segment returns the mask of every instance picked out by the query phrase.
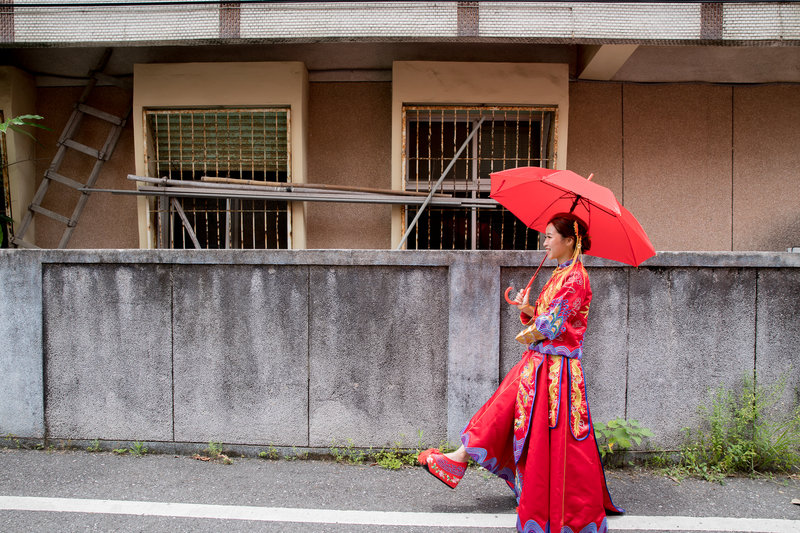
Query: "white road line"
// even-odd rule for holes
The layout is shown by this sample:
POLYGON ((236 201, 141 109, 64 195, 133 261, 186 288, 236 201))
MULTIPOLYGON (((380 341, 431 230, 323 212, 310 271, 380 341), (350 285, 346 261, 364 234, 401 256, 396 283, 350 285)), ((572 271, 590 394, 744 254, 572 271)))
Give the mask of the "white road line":
MULTIPOLYGON (((275 522, 342 524, 468 528, 491 528, 504 529, 515 528, 516 514, 488 514, 430 513, 338 510, 198 504, 158 502, 36 497, 0 496, 0 510, 112 514, 213 519, 227 519, 275 522)), ((716 517, 660 516, 622 516, 609 518, 609 529, 615 530, 672 531, 716 531, 766 533, 797 533, 800 529, 800 520, 716 517)))

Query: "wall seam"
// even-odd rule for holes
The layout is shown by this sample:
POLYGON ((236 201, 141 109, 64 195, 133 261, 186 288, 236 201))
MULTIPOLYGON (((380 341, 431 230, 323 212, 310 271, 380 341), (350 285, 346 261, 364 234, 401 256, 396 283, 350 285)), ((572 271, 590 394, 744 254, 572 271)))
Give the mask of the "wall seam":
POLYGON ((625 371, 626 369, 625 378, 624 411, 624 419, 628 420, 628 403, 629 381, 630 338, 630 289, 631 285, 630 281, 631 275, 631 271, 629 267, 627 270, 627 289, 626 318, 626 344, 625 348, 626 358, 625 371))
POLYGON ((175 325, 174 308, 174 271, 175 267, 171 266, 169 271, 170 281, 170 326, 171 364, 170 363, 171 375, 171 386, 172 434, 172 439, 173 445, 176 441, 175 436, 175 379, 174 356, 174 347, 175 343, 174 338, 175 325))
POLYGON ((734 159, 735 141, 735 129, 734 125, 735 121, 735 88, 731 86, 731 251, 734 251, 734 225, 735 221, 734 210, 735 203, 734 202, 734 165, 735 157, 734 159))
POLYGON ((755 393, 757 382, 757 367, 758 327, 758 305, 759 279, 761 274, 760 269, 755 269, 754 305, 754 313, 753 311, 754 322, 753 357, 753 392, 755 393))
POLYGON ((47 311, 44 298, 45 289, 44 288, 44 275, 45 265, 39 260, 40 293, 39 296, 41 308, 40 341, 40 351, 42 366, 42 434, 44 443, 47 444, 49 436, 49 427, 47 415, 48 384, 47 379, 46 334, 47 336, 46 323, 46 319, 47 311))
POLYGON ((624 206, 625 192, 625 154, 624 149, 625 145, 624 128, 624 88, 625 84, 624 82, 620 84, 620 106, 621 134, 620 136, 621 140, 621 151, 620 155, 621 163, 621 202, 624 206))
POLYGON ((307 326, 307 386, 306 390, 307 402, 307 437, 306 446, 310 446, 311 406, 310 394, 311 386, 311 326, 311 283, 310 285, 311 270, 310 265, 307 270, 307 318, 306 322, 307 326))

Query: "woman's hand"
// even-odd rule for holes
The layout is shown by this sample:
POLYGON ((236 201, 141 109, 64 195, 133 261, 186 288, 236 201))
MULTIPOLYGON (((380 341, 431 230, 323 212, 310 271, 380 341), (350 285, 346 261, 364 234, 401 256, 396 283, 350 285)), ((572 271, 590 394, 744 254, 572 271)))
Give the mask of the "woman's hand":
POLYGON ((529 289, 523 289, 518 291, 514 299, 515 302, 519 305, 529 305, 529 289))
POLYGON ((521 289, 517 294, 514 299, 518 306, 519 310, 529 316, 533 316, 534 312, 529 302, 530 289, 521 289))

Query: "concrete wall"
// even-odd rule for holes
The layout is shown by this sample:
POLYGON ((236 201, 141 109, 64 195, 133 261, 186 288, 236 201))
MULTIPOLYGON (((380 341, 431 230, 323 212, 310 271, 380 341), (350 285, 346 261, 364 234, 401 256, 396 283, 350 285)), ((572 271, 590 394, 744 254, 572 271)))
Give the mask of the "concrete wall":
POLYGON ((755 87, 684 84, 641 85, 630 83, 575 82, 570 84, 570 145, 567 167, 583 174, 595 173, 595 181, 609 187, 638 218, 658 250, 783 250, 800 244, 800 190, 796 168, 800 166, 800 154, 796 149, 800 140, 800 86, 767 85, 755 87))
MULTIPOLYGON (((323 448, 352 439, 355 446, 416 445, 419 430, 426 442, 454 441, 471 415, 487 398, 523 350, 512 338, 520 328, 516 313, 501 300, 501 288, 525 285, 540 252, 234 251, 56 251, 2 250, 0 260, 0 434, 57 439, 143 440, 166 443, 225 443, 323 448)), ((699 425, 698 406, 707 403, 718 385, 734 385, 757 368, 762 384, 782 375, 788 379, 781 406, 799 404, 800 361, 796 353, 800 254, 663 253, 638 269, 587 257, 594 295, 584 358, 593 419, 634 418, 655 431, 654 444, 669 447, 679 444, 682 427, 699 425)))

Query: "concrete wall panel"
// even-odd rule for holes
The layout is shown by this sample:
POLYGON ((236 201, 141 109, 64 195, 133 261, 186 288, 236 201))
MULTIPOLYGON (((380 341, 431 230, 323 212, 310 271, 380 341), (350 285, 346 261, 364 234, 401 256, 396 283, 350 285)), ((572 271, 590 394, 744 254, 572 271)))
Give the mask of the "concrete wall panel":
MULTIPOLYGON (((391 189, 391 83, 312 83, 310 87, 309 124, 308 183, 391 189)), ((391 206, 382 204, 352 204, 312 202, 307 204, 308 248, 387 249, 391 243, 391 206)))
POLYGON ((53 438, 172 441, 172 401, 170 268, 156 265, 46 265, 43 270, 43 306, 46 403, 45 419, 48 436, 53 438))
POLYGON ((584 354, 582 362, 586 376, 587 393, 590 404, 592 419, 600 421, 606 421, 617 418, 625 418, 626 392, 628 325, 627 309, 628 305, 628 269, 618 268, 589 269, 590 283, 593 293, 584 345, 584 354))
POLYGON ((716 86, 653 86, 625 85, 623 94, 624 178, 623 203, 639 220, 657 250, 730 250, 732 225, 731 198, 731 88, 716 86))
POLYGON ((219 441, 228 443, 269 444, 285 446, 308 446, 308 345, 307 322, 308 270, 304 267, 274 266, 178 266, 174 272, 174 362, 175 438, 179 441, 200 442, 219 441))
POLYGON ((800 316, 800 273, 792 269, 778 269, 758 272, 758 294, 756 343, 756 368, 759 384, 769 388, 785 379, 784 391, 778 396, 773 414, 783 417, 795 406, 800 405, 800 355, 797 350, 800 345, 800 328, 797 321, 800 316), (789 326, 794 322, 794 327, 789 326))
POLYGON ((644 268, 630 271, 628 418, 639 420, 644 426, 657 430, 659 446, 678 446, 682 440, 682 427, 698 427, 701 419, 697 407, 709 404, 718 386, 734 387, 746 372, 752 373, 755 341, 755 271, 747 269, 678 269, 668 270, 644 268))
POLYGON ((11 254, 0 254, 0 434, 39 437, 44 437, 44 404, 42 344, 42 278, 39 252, 26 250, 11 254))
POLYGON ((733 250, 767 250, 784 251, 789 247, 800 247, 800 149, 800 86, 795 85, 785 86, 735 87, 734 92, 734 125, 733 154, 734 164, 733 187, 734 231, 733 250))
POLYGON ((469 420, 494 392, 498 385, 499 363, 499 340, 497 335, 500 319, 497 307, 503 308, 499 283, 499 269, 497 265, 468 262, 460 262, 450 267, 450 287, 448 361, 447 368, 448 442, 459 443, 461 432, 469 420))
POLYGON ((310 445, 329 446, 334 440, 344 444, 349 438, 363 446, 383 446, 397 442, 410 446, 417 443, 417 432, 421 430, 427 442, 438 443, 446 437, 447 362, 449 294, 447 268, 410 269, 388 267, 312 267, 310 279, 310 445))

